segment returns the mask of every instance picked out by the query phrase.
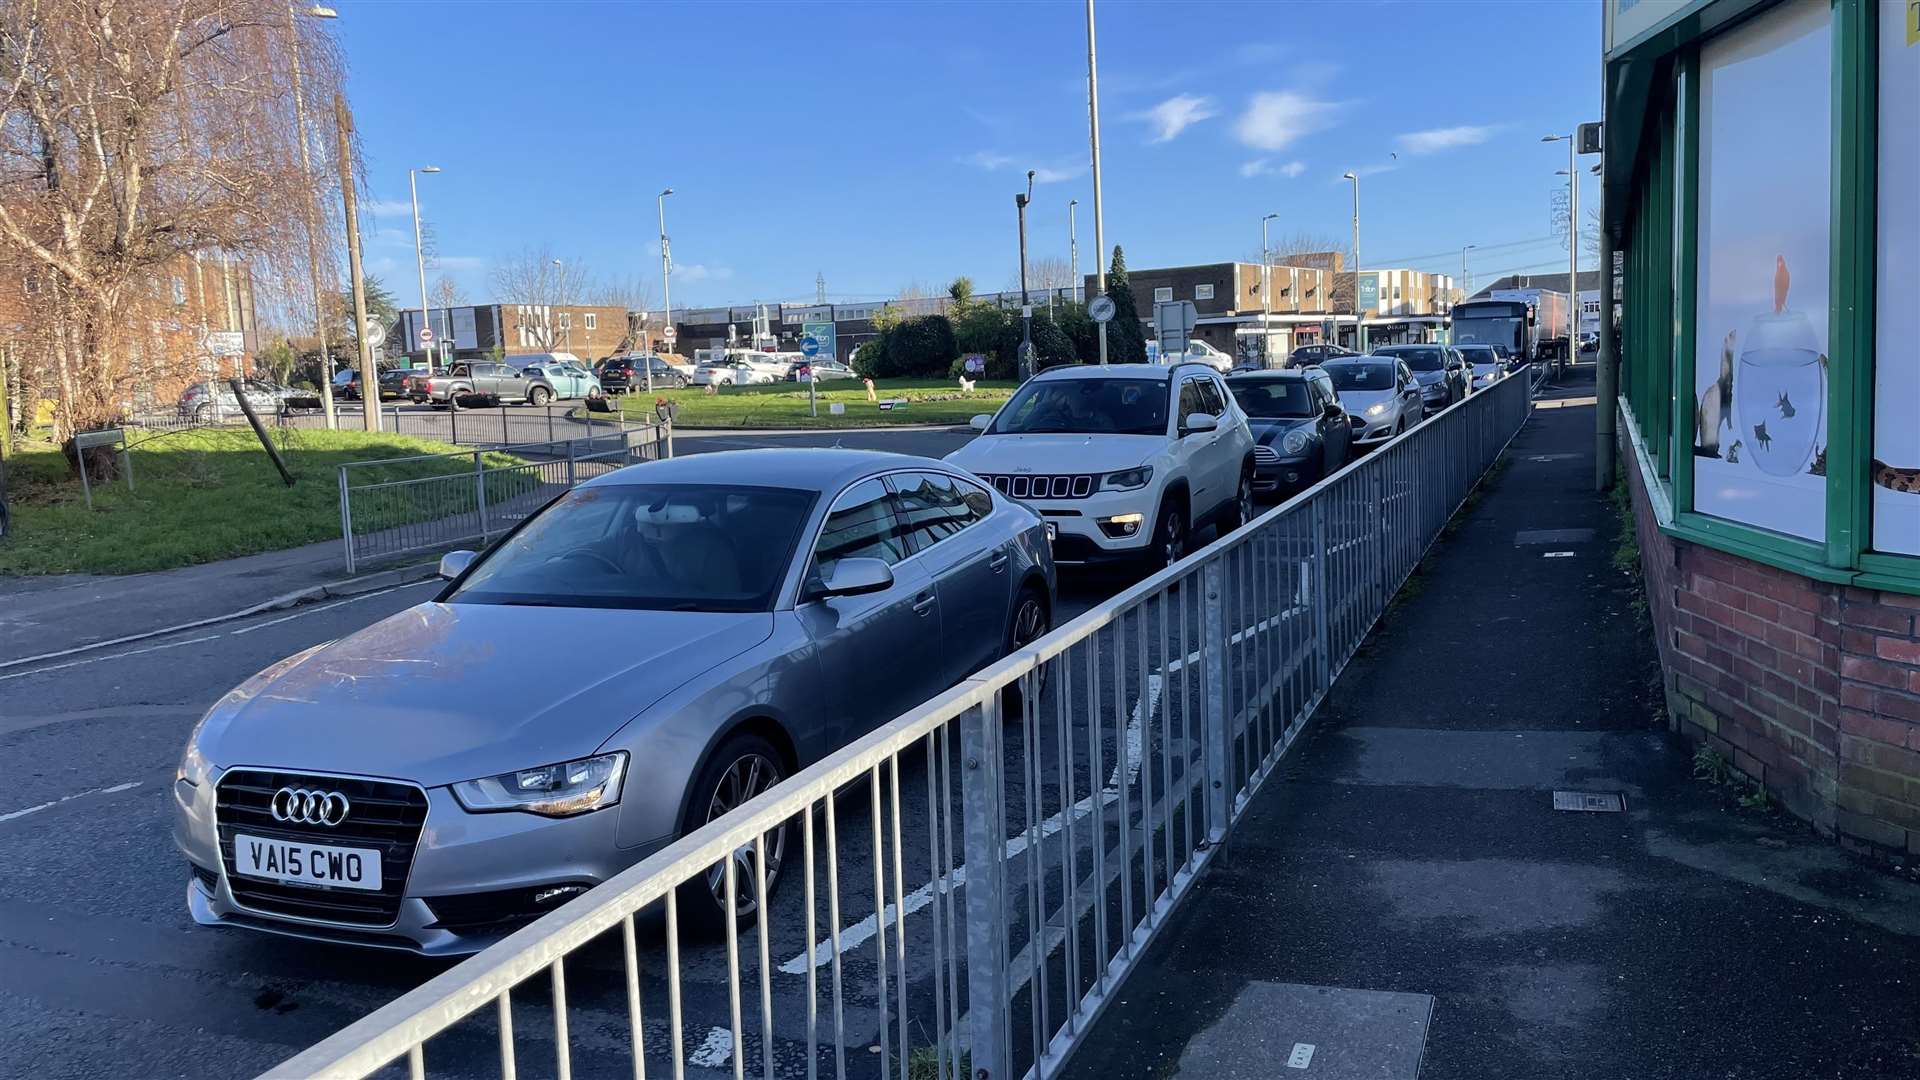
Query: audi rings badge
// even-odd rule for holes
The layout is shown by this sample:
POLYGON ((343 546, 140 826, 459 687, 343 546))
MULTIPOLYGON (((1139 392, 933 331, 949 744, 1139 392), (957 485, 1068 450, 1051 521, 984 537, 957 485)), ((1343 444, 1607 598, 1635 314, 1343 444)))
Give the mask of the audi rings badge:
POLYGON ((349 800, 339 792, 282 787, 273 796, 270 806, 271 816, 278 822, 334 827, 344 821, 350 808, 349 800))

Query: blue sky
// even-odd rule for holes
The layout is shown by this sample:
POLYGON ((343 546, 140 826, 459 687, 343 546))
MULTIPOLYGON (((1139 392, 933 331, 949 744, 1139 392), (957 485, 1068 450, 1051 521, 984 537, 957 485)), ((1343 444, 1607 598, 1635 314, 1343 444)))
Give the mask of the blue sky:
MULTIPOLYGON (((1082 272, 1090 272, 1094 255, 1085 99, 1085 10, 1080 3, 447 3, 340 0, 338 22, 373 200, 363 224, 369 264, 404 300, 415 294, 406 169, 432 163, 446 171, 421 178, 423 211, 438 233, 441 264, 475 303, 491 299, 490 264, 542 244, 611 278, 641 274, 659 294, 654 194, 667 185, 675 305, 811 300, 818 271, 835 301, 887 298, 911 282, 935 288, 964 272, 984 291, 1017 285, 1014 195, 1030 167, 1041 173, 1029 214, 1029 256, 1067 256, 1068 200, 1078 198, 1082 272)), ((1513 270, 1548 272, 1566 263, 1548 217, 1566 147, 1537 140, 1599 116, 1599 6, 1572 2, 1102 3, 1098 7, 1106 241, 1124 245, 1133 267, 1258 257, 1260 216, 1277 211, 1273 235, 1347 236, 1352 196, 1341 172, 1362 169, 1362 260, 1458 274, 1460 245, 1472 242, 1475 281, 1513 270)))

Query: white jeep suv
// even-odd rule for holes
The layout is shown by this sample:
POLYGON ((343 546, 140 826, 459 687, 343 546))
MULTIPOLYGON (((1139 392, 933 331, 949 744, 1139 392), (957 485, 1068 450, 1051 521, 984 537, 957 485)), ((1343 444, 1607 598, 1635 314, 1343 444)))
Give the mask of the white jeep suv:
POLYGON ((1227 531, 1251 518, 1253 503, 1253 441, 1245 416, 1215 370, 1201 363, 1055 367, 1032 378, 993 416, 975 416, 972 425, 983 433, 946 459, 978 475, 1002 493, 1029 505, 1045 520, 1058 564, 1137 561, 1166 566, 1186 555, 1194 529, 1213 520, 1227 531))

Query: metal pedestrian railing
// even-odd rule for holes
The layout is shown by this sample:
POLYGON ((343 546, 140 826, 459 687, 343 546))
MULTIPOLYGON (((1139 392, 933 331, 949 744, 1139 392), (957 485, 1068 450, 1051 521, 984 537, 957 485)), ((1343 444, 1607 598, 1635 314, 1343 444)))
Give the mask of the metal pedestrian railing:
POLYGON ((385 459, 345 464, 338 467, 339 504, 346 570, 351 575, 370 560, 469 541, 484 543, 503 533, 558 494, 590 478, 627 465, 671 456, 671 437, 666 425, 645 425, 550 442, 526 442, 495 449, 385 459))
POLYGON ((270 1076, 362 1077, 404 1060, 410 1074, 515 1075, 522 1066, 568 1078, 578 1055, 591 1055, 591 1072, 681 1076, 690 1065, 746 1075, 997 1079, 1055 1075, 1075 1048, 1095 1035, 1102 1010, 1208 865, 1402 583, 1531 411, 1530 380, 1512 376, 1476 393, 1303 493, 856 741, 269 1072, 270 1076), (688 931, 687 898, 711 887, 729 907, 750 898, 757 919, 722 922, 717 942, 688 931))

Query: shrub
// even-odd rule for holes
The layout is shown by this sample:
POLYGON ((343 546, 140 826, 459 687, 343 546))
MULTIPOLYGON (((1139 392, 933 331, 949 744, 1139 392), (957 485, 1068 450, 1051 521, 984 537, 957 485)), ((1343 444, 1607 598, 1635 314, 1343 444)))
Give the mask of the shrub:
POLYGON ((926 315, 905 320, 885 336, 884 359, 881 366, 894 376, 939 376, 945 373, 958 351, 952 326, 944 315, 926 315))
MULTIPOLYGON (((1042 310, 1036 310, 1031 323, 1031 338, 1036 352, 1036 370, 1079 362, 1072 341, 1042 310)), ((1022 321, 1017 317, 1008 320, 995 354, 1004 358, 1008 377, 1016 377, 1018 349, 1022 339, 1022 321)))
POLYGON ((885 335, 883 334, 860 344, 851 356, 850 365, 857 373, 866 378, 882 378, 881 370, 884 365, 885 335))

